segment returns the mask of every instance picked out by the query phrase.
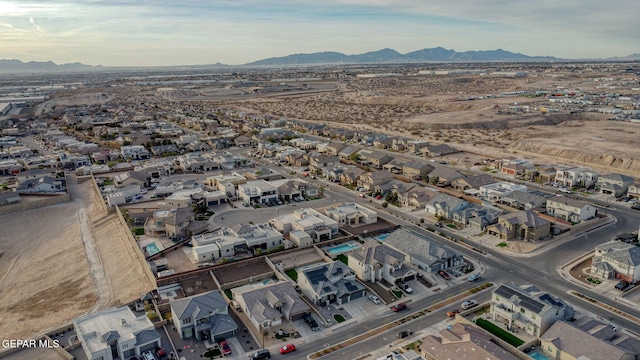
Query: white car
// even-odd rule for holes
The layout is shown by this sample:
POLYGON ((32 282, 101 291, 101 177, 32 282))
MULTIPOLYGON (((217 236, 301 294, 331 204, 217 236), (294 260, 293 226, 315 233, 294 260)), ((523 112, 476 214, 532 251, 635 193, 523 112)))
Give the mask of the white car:
POLYGON ((467 300, 461 304, 461 308, 465 310, 469 309, 478 305, 477 301, 475 300, 467 300))
POLYGON ((479 273, 475 273, 477 274, 473 274, 468 277, 468 281, 471 282, 473 282, 477 280, 481 277, 479 273))
POLYGON ((381 304, 381 301, 377 296, 373 295, 369 295, 368 298, 375 304, 381 304))

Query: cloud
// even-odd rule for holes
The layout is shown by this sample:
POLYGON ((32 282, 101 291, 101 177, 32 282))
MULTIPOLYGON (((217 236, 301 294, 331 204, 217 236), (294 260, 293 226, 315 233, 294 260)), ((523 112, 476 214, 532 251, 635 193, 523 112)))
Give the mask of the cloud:
POLYGON ((37 25, 34 20, 33 17, 30 17, 30 24, 34 25, 36 29, 36 31, 43 33, 47 33, 45 31, 40 28, 41 27, 37 25))

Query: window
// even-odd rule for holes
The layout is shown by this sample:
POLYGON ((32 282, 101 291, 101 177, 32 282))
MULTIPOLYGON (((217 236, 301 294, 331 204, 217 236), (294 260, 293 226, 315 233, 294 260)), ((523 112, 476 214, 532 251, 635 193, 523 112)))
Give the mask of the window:
POLYGON ((531 315, 532 319, 536 319, 536 315, 534 314, 531 315))
POLYGON ((188 318, 183 319, 183 323, 185 324, 189 324, 192 323, 192 318, 190 317, 188 318))
POLYGON ((521 308, 520 311, 522 314, 525 314, 526 310, 523 308, 521 308))

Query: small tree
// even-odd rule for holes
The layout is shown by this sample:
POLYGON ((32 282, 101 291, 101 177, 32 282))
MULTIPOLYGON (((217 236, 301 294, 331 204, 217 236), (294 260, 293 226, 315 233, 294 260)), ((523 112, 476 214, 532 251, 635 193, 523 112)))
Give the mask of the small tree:
POLYGON ((433 185, 437 185, 439 182, 439 177, 435 176, 430 179, 430 183, 433 185))
POLYGON ((357 163, 360 159, 360 157, 359 153, 354 153, 350 155, 350 158, 352 161, 357 163))
POLYGON ((387 208, 388 206, 388 204, 385 200, 381 205, 383 208, 387 208))

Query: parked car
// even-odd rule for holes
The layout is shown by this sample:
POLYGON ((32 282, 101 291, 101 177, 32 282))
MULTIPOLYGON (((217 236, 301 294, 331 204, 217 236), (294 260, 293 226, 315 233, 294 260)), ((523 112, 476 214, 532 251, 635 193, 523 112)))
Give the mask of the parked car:
POLYGON ((465 310, 469 309, 478 305, 477 301, 475 300, 467 300, 461 304, 461 308, 465 310))
POLYGON ((471 282, 473 282, 480 279, 481 275, 478 273, 474 273, 476 274, 473 274, 468 277, 468 281, 471 282))
POLYGON ((166 350, 164 348, 160 347, 156 349, 156 354, 158 358, 162 358, 167 355, 166 350))
POLYGON ((412 293, 413 291, 413 290, 408 284, 404 283, 400 283, 399 286, 407 293, 412 293))
POLYGON ((456 309, 453 310, 448 312, 447 311, 447 316, 450 317, 454 317, 455 315, 460 313, 460 311, 456 309))
POLYGON ((446 280, 449 280, 450 278, 450 276, 446 271, 442 270, 438 270, 438 272, 437 273, 446 280))
POLYGON ((315 331, 320 330, 320 329, 317 322, 316 321, 310 314, 305 314, 303 317, 304 320, 311 329, 313 331, 315 331))
POLYGON ((231 354, 231 349, 227 342, 224 340, 223 340, 219 342, 219 346, 221 351, 224 356, 226 356, 231 354))
POLYGON ((397 304, 392 307, 391 308, 392 311, 397 312, 406 309, 407 307, 406 303, 400 303, 398 304, 397 304))
POLYGON ((147 350, 149 351, 146 351, 141 354, 143 359, 144 360, 157 360, 156 358, 151 351, 152 350, 147 350))
POLYGON ((615 289, 620 290, 618 291, 623 291, 629 287, 630 283, 624 280, 622 280, 617 284, 615 285, 615 289))
POLYGON ((381 302, 380 298, 374 295, 369 295, 368 298, 375 304, 380 304, 381 302))
POLYGON ((412 333, 408 330, 405 329, 401 330, 396 333, 396 337, 401 339, 409 336, 412 333))
POLYGON ((632 204, 631 209, 637 210, 640 210, 640 205, 636 204, 634 205, 633 206, 632 204))
POLYGON ((280 348, 279 352, 281 353, 279 354, 284 354, 292 352, 296 350, 296 348, 294 344, 287 344, 280 348))
POLYGON ((267 349, 261 349, 257 351, 252 355, 251 354, 251 359, 258 360, 266 359, 270 359, 270 351, 267 349))

